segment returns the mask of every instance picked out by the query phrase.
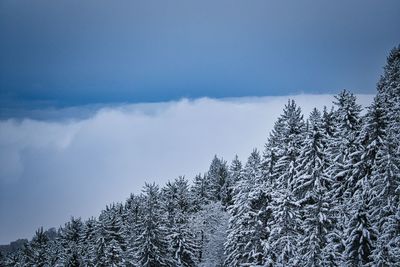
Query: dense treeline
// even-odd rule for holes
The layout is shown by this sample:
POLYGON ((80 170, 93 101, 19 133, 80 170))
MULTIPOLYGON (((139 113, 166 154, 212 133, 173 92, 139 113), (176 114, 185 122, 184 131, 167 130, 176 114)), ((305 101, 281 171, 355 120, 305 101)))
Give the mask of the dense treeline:
POLYGON ((236 156, 230 164, 215 156, 208 171, 203 175, 196 176, 191 184, 183 177, 178 177, 161 188, 155 184, 146 184, 141 195, 131 195, 126 202, 110 205, 98 217, 83 221, 78 218, 73 218, 57 231, 39 229, 32 240, 16 252, 3 255, 0 261, 2 266, 232 266, 400 266, 400 50, 400 46, 391 51, 382 76, 377 85, 377 94, 372 104, 363 112, 354 95, 345 90, 336 95, 333 109, 313 110, 306 120, 294 101, 289 101, 274 126, 262 154, 255 149, 243 165, 236 156))

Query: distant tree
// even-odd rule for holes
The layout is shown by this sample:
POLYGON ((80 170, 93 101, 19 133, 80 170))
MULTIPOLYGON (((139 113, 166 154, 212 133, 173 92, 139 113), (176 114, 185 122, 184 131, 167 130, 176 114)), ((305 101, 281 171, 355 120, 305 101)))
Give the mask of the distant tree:
POLYGON ((228 179, 228 170, 226 161, 215 156, 214 156, 209 169, 206 176, 208 181, 209 189, 211 200, 217 201, 221 201, 225 205, 226 203, 227 189, 225 185, 228 179))
POLYGON ((96 236, 97 228, 96 230, 97 222, 94 218, 90 218, 84 223, 82 233, 80 237, 81 241, 82 253, 83 265, 86 266, 95 266, 96 253, 95 249, 96 245, 96 236))
POLYGON ((49 240, 44 231, 43 230, 43 226, 36 231, 36 232, 31 242, 27 243, 23 251, 24 253, 24 261, 25 265, 32 266, 36 266, 40 267, 49 265, 49 253, 48 246, 49 240))
POLYGON ((70 221, 66 223, 64 227, 60 229, 60 235, 58 240, 62 248, 60 260, 63 265, 74 267, 72 266, 81 266, 83 261, 81 250, 82 252, 81 241, 81 236, 83 232, 83 224, 80 218, 76 218, 72 217, 70 221))
POLYGON ((203 175, 199 174, 195 176, 192 187, 191 186, 192 210, 194 211, 198 211, 204 206, 210 203, 211 199, 210 193, 209 190, 209 182, 206 176, 207 175, 203 175))

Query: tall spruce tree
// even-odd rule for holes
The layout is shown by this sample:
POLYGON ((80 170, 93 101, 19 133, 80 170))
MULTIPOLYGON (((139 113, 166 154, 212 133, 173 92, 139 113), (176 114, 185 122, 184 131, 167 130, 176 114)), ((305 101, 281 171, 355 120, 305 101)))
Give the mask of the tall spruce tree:
POLYGON ((189 187, 188 182, 182 175, 173 181, 168 183, 165 189, 163 189, 165 195, 169 196, 167 203, 167 208, 173 210, 168 214, 172 214, 170 225, 170 234, 169 236, 171 244, 172 254, 178 266, 182 266, 187 267, 196 265, 198 258, 197 256, 199 248, 197 243, 195 234, 189 227, 189 220, 191 200, 189 193, 189 187))
POLYGON ((245 166, 240 179, 236 184, 234 198, 234 204, 230 207, 229 212, 231 216, 229 223, 228 234, 228 238, 225 244, 225 253, 227 257, 225 264, 229 266, 250 265, 261 265, 265 263, 264 250, 264 245, 268 237, 269 233, 267 226, 268 220, 271 215, 269 204, 271 200, 271 196, 267 190, 262 176, 261 167, 261 160, 258 150, 253 150, 245 166))
POLYGON ((83 224, 80 218, 76 218, 72 217, 70 221, 66 223, 64 227, 60 231, 60 235, 59 240, 63 250, 61 254, 61 263, 64 265, 73 267, 74 266, 81 266, 83 262, 82 255, 81 238, 83 231, 83 224))
POLYGON ((50 253, 48 243, 49 245, 49 239, 45 233, 42 227, 36 231, 35 235, 31 241, 25 245, 23 252, 24 256, 24 266, 33 266, 42 267, 49 266, 49 261, 50 253))
POLYGON ((308 266, 334 266, 337 264, 334 246, 330 241, 335 233, 331 230, 334 219, 333 206, 331 202, 332 194, 331 190, 332 181, 327 172, 329 164, 329 158, 326 151, 327 137, 323 126, 323 122, 321 114, 316 108, 310 114, 308 131, 301 154, 300 153, 297 175, 295 179, 295 184, 294 191, 301 206, 301 215, 303 220, 301 238, 299 244, 300 259, 301 265, 308 266))
POLYGON ((283 113, 275 126, 274 137, 280 137, 275 140, 273 149, 276 151, 276 162, 273 166, 270 176, 272 180, 272 185, 274 189, 272 193, 272 203, 271 207, 273 216, 269 223, 271 233, 265 246, 265 253, 267 256, 267 262, 269 265, 286 266, 296 265, 298 252, 297 248, 299 240, 301 227, 300 206, 294 194, 294 179, 296 175, 300 152, 305 134, 305 124, 300 109, 292 99, 284 108, 283 113))
POLYGON ((224 160, 219 158, 215 155, 212 161, 208 172, 206 177, 207 177, 209 189, 211 200, 217 201, 221 201, 225 206, 226 202, 226 196, 227 194, 225 184, 228 178, 228 171, 227 164, 224 160))
POLYGON ((159 187, 154 184, 148 184, 146 183, 143 189, 143 192, 145 197, 142 217, 139 223, 140 234, 135 241, 135 246, 138 248, 135 256, 136 264, 145 267, 151 267, 174 266, 175 264, 170 255, 167 228, 165 224, 166 220, 163 216, 160 204, 160 196, 159 187))

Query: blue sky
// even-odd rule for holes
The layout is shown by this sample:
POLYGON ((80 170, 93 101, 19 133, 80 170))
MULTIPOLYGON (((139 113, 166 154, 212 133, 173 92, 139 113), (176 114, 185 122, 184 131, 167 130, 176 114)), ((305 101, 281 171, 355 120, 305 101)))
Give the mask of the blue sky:
POLYGON ((40 0, 36 1, 4 0, 0 2, 0 103, 1 111, 53 106, 60 107, 99 103, 167 101, 182 98, 281 95, 297 93, 335 93, 344 88, 360 93, 373 93, 388 51, 400 42, 399 28, 400 22, 400 2, 395 0, 373 1, 233 1, 229 0, 213 1, 156 0, 140 1, 81 1, 75 0, 63 1, 40 0))

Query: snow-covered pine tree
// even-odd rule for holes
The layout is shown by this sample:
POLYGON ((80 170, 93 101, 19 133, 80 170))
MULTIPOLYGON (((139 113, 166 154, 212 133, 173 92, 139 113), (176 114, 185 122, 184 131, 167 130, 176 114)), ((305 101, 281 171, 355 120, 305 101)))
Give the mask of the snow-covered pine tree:
POLYGON ((273 145, 271 144, 267 146, 276 151, 276 162, 273 166, 270 176, 272 180, 272 184, 274 189, 272 193, 272 206, 273 218, 269 223, 271 233, 265 245, 265 252, 268 265, 285 266, 296 265, 298 243, 301 223, 301 219, 299 209, 299 205, 293 191, 294 181, 296 174, 300 151, 305 135, 305 124, 300 109, 292 99, 284 108, 283 113, 276 124, 273 134, 275 141, 273 145))
POLYGON ((195 176, 192 187, 191 188, 191 198, 192 208, 190 208, 194 211, 199 211, 204 206, 210 203, 211 199, 210 193, 209 190, 209 182, 206 176, 207 175, 203 175, 199 174, 195 176))
POLYGON ((373 264, 380 266, 389 266, 399 262, 400 241, 399 243, 399 224, 396 218, 400 201, 400 152, 399 148, 400 140, 400 65, 400 46, 393 49, 387 59, 387 63, 384 69, 384 73, 378 83, 378 94, 370 108, 367 117, 366 127, 379 138, 375 138, 369 144, 373 149, 374 161, 371 165, 371 179, 373 195, 371 202, 373 223, 378 232, 378 239, 373 254, 373 264))
POLYGON ((21 250, 16 252, 7 254, 5 257, 4 264, 4 266, 9 267, 20 267, 24 266, 24 259, 23 250, 21 250))
POLYGON ((137 265, 145 267, 151 267, 174 266, 175 264, 170 255, 168 240, 167 238, 168 234, 165 223, 165 219, 161 211, 159 187, 153 183, 154 184, 148 184, 146 183, 143 189, 144 197, 145 195, 142 218, 140 218, 139 225, 140 233, 135 242, 135 246, 138 248, 135 256, 136 264, 137 265))
POLYGON ((31 241, 25 245, 23 250, 24 266, 36 266, 40 267, 49 266, 49 253, 50 253, 48 245, 49 239, 43 230, 43 226, 36 231, 35 235, 31 241))
POLYGON ((125 262, 125 254, 127 246, 126 241, 126 236, 122 220, 122 216, 124 212, 122 204, 113 204, 104 217, 99 220, 102 222, 103 230, 103 234, 105 238, 106 245, 105 252, 105 264, 108 266, 124 266, 125 262))
POLYGON ((275 134, 280 137, 280 141, 276 141, 276 146, 274 149, 278 157, 273 169, 272 170, 272 174, 275 178, 273 180, 277 186, 287 188, 293 191, 293 180, 296 173, 296 169, 301 148, 305 135, 305 125, 300 107, 297 106, 294 100, 289 100, 288 104, 284 108, 283 113, 280 118, 281 123, 279 129, 280 132, 275 134))
POLYGON ((88 220, 84 222, 83 230, 80 238, 81 240, 82 253, 83 265, 86 266, 90 267, 91 266, 95 266, 95 260, 96 256, 95 253, 96 231, 97 221, 93 218, 89 218, 88 220))
POLYGON ((379 81, 377 87, 378 95, 384 98, 385 108, 384 106, 385 111, 389 113, 396 109, 396 107, 398 104, 400 96, 400 45, 393 48, 388 55, 386 64, 384 67, 384 72, 379 81))
POLYGON ((235 193, 234 190, 236 183, 240 180, 242 169, 242 164, 237 155, 236 154, 234 158, 232 161, 230 166, 229 167, 227 180, 222 190, 225 194, 223 198, 223 202, 227 208, 232 205, 233 205, 233 198, 235 193))
POLYGON ((356 164, 360 161, 361 147, 359 135, 362 127, 360 114, 362 109, 360 105, 356 103, 356 98, 353 94, 346 90, 342 90, 335 98, 334 104, 338 107, 334 114, 337 121, 337 126, 336 133, 338 134, 331 139, 330 148, 329 147, 333 163, 330 172, 331 176, 336 180, 335 187, 337 197, 339 198, 342 204, 345 198, 350 198, 354 193, 355 185, 360 177, 356 177, 353 175, 356 164))
POLYGON ((266 143, 264 146, 263 158, 261 166, 263 178, 271 187, 275 186, 277 177, 275 174, 276 168, 276 164, 278 160, 282 155, 283 151, 283 137, 285 122, 284 118, 282 116, 277 119, 266 143))
POLYGON ((227 257, 225 264, 229 266, 250 265, 261 265, 265 263, 264 250, 264 244, 266 243, 269 233, 267 223, 271 216, 271 212, 270 207, 271 197, 261 172, 261 158, 257 150, 253 150, 245 166, 240 179, 236 184, 234 191, 234 203, 229 209, 229 213, 231 217, 229 221, 228 236, 225 246, 225 253, 227 257))
POLYGON ((310 115, 308 132, 299 159, 299 163, 294 185, 294 191, 301 206, 302 224, 301 239, 299 245, 299 258, 301 265, 308 266, 337 266, 337 257, 334 245, 330 242, 335 234, 332 230, 332 226, 334 219, 333 206, 331 201, 332 197, 331 187, 332 181, 327 172, 327 168, 329 165, 329 158, 326 151, 327 138, 323 124, 321 113, 315 108, 310 115))
POLYGON ((370 208, 371 190, 368 178, 365 175, 362 180, 357 182, 361 184, 353 196, 353 200, 351 205, 352 214, 348 222, 346 233, 346 245, 345 254, 346 264, 349 266, 367 266, 371 263, 372 257, 372 252, 374 248, 374 244, 376 240, 377 234, 375 229, 371 223, 370 216, 370 208))
POLYGON ((222 189, 223 195, 222 199, 222 203, 227 207, 233 205, 234 188, 237 182, 240 178, 240 176, 242 169, 242 164, 239 159, 237 154, 235 156, 229 167, 228 171, 228 175, 225 183, 222 189))
POLYGON ((140 227, 140 219, 143 215, 143 211, 144 195, 137 195, 131 194, 127 200, 125 204, 123 217, 124 219, 124 232, 126 236, 125 240, 127 244, 126 253, 126 257, 125 261, 127 265, 132 265, 136 262, 134 259, 137 251, 137 247, 135 245, 135 241, 141 232, 140 227))
POLYGON ((76 218, 72 217, 70 221, 66 223, 64 227, 60 229, 60 235, 58 239, 60 244, 62 248, 62 252, 60 258, 61 264, 67 266, 81 266, 83 262, 82 256, 81 237, 83 230, 83 224, 80 218, 76 218))
POLYGON ((212 161, 208 172, 206 177, 207 177, 209 189, 211 200, 216 201, 221 201, 225 206, 226 198, 227 193, 223 191, 228 189, 224 186, 228 178, 228 169, 227 164, 224 160, 219 158, 215 155, 212 161))
POLYGON ((172 206, 174 211, 173 214, 173 220, 170 231, 170 239, 173 256, 177 262, 177 266, 183 266, 185 267, 196 266, 199 247, 196 241, 195 233, 189 228, 190 198, 188 181, 183 176, 179 176, 168 188, 173 188, 174 192, 174 196, 172 206))
POLYGON ((232 191, 235 186, 235 183, 239 181, 241 176, 242 168, 242 164, 237 155, 235 155, 234 159, 233 159, 229 168, 229 175, 232 182, 232 186, 231 189, 232 191))
MULTIPOLYGON (((334 194, 332 200, 334 206, 337 220, 335 220, 333 233, 337 233, 338 238, 334 239, 336 244, 337 251, 342 255, 344 255, 346 235, 346 229, 349 219, 352 214, 350 208, 356 185, 358 180, 362 179, 362 175, 360 175, 359 168, 356 167, 360 162, 362 151, 362 147, 360 143, 360 131, 362 126, 362 122, 360 117, 361 110, 361 106, 356 103, 356 97, 351 93, 346 90, 342 90, 335 98, 334 105, 337 107, 333 114, 335 119, 335 128, 332 134, 328 140, 328 145, 327 152, 331 163, 328 172, 333 181, 333 188, 334 194)), ((342 261, 347 260, 343 258, 342 261)))
POLYGON ((398 203, 397 206, 389 206, 385 209, 386 211, 386 216, 379 222, 382 223, 378 236, 375 248, 372 254, 373 264, 375 266, 396 266, 400 261, 400 206, 398 203), (391 210, 387 210, 388 207, 391 210))
POLYGON ((325 134, 328 138, 335 136, 335 132, 336 128, 335 125, 336 121, 334 116, 335 114, 333 106, 329 112, 326 106, 324 106, 322 117, 322 124, 323 130, 325 134))
POLYGON ((111 239, 108 243, 105 250, 105 258, 106 258, 105 262, 106 266, 115 267, 119 266, 117 267, 125 266, 125 263, 124 252, 121 247, 117 240, 113 239, 111 239))

